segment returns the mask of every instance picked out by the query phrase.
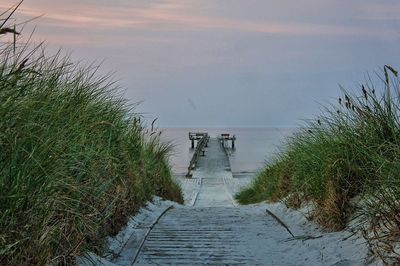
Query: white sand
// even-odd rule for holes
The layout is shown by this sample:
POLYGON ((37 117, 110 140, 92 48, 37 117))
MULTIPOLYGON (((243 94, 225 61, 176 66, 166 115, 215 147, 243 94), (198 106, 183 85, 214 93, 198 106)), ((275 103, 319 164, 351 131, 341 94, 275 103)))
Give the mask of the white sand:
POLYGON ((214 264, 221 265, 242 264, 255 265, 365 265, 368 249, 364 240, 359 234, 352 235, 351 230, 332 233, 323 232, 313 223, 306 219, 308 208, 297 210, 287 209, 283 203, 270 204, 266 203, 239 207, 233 198, 235 192, 251 182, 251 176, 241 176, 235 179, 230 171, 229 162, 218 144, 211 142, 208 151, 208 155, 199 161, 198 169, 194 171, 192 179, 176 177, 183 189, 185 206, 156 198, 129 221, 126 227, 115 237, 109 239, 109 251, 101 257, 94 254, 88 254, 87 258, 80 258, 78 265, 132 265, 133 262, 138 265, 214 264), (292 235, 284 227, 287 226, 292 235))
MULTIPOLYGON (((204 210, 201 217, 207 218, 209 224, 219 228, 221 224, 214 222, 212 217, 218 212, 218 216, 226 216, 227 228, 235 233, 238 245, 233 246, 223 245, 224 253, 228 247, 232 252, 232 256, 238 260, 224 260, 231 264, 240 263, 239 257, 245 259, 246 264, 283 265, 365 265, 368 250, 363 238, 358 234, 351 236, 351 231, 346 231, 331 233, 322 232, 316 225, 306 219, 307 208, 296 210, 287 209, 283 203, 269 204, 265 203, 248 206, 234 207, 232 202, 228 204, 225 196, 222 197, 222 202, 228 205, 209 208, 195 206, 189 207, 195 203, 195 197, 199 197, 198 193, 204 188, 205 183, 200 184, 198 179, 180 179, 185 196, 185 203, 190 206, 180 206, 172 202, 164 201, 157 198, 140 211, 136 216, 131 218, 127 226, 114 238, 109 238, 109 252, 101 258, 93 254, 88 254, 96 265, 131 265, 141 243, 149 228, 167 207, 174 205, 174 212, 168 211, 158 222, 171 224, 171 221, 182 219, 180 212, 190 215, 190 208, 196 212, 204 210), (265 212, 266 208, 272 212, 287 225, 296 238, 294 238, 272 217, 265 212)), ((195 252, 200 248, 194 249, 191 254, 193 260, 179 260, 179 254, 165 254, 165 252, 173 252, 162 247, 158 248, 170 259, 152 260, 147 257, 140 255, 136 258, 136 263, 140 265, 155 264, 174 264, 179 262, 190 265, 195 262, 211 263, 216 261, 211 260, 214 250, 219 247, 213 246, 208 253, 201 249, 202 253, 195 252)), ((222 182, 219 194, 217 189, 207 190, 208 198, 214 190, 216 192, 215 198, 219 199, 221 194, 226 195, 226 186, 231 191, 235 191, 241 187, 238 183, 245 184, 249 182, 232 178, 225 181, 225 189, 222 182)), ((93 265, 86 259, 80 259, 79 265, 93 265)), ((203 227, 207 222, 201 221, 203 227)), ((193 224, 197 228, 201 228, 201 226, 193 224)), ((156 230, 157 225, 150 231, 156 230)), ((144 251, 142 248, 141 253, 150 252, 144 251)), ((210 204, 215 204, 211 199, 210 204)), ((178 226, 174 222, 172 226, 178 226)))

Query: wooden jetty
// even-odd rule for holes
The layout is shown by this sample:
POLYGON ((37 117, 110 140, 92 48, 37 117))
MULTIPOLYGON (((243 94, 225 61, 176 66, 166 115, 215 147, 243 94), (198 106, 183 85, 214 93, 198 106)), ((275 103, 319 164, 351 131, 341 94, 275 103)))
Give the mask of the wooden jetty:
MULTIPOLYGON (((189 132, 188 137, 189 135, 189 139, 191 142, 191 149, 195 148, 193 155, 188 167, 188 171, 186 175, 187 179, 192 177, 192 170, 195 169, 199 156, 205 156, 206 148, 208 147, 208 143, 210 139, 210 138, 207 132, 189 132), (197 144, 195 146, 195 142, 196 140, 197 144)), ((236 136, 228 133, 222 133, 218 138, 226 153, 226 142, 231 141, 231 145, 232 149, 235 149, 235 144, 236 136)))

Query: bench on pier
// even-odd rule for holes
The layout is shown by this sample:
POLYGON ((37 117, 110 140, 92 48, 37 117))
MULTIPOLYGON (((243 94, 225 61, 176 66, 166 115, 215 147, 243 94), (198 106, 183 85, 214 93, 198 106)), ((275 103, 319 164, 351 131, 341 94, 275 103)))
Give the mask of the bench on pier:
MULTIPOLYGON (((208 135, 208 133, 200 132, 189 132, 189 140, 191 140, 191 148, 193 149, 195 148, 195 144, 194 146, 195 141, 199 142, 203 137, 207 137, 208 135)), ((206 145, 205 147, 207 147, 207 146, 208 143, 204 144, 206 145)))
POLYGON ((232 144, 232 149, 236 148, 235 147, 235 143, 236 137, 235 135, 232 135, 228 133, 222 133, 220 137, 220 139, 223 146, 225 143, 225 141, 229 141, 230 140, 232 144))

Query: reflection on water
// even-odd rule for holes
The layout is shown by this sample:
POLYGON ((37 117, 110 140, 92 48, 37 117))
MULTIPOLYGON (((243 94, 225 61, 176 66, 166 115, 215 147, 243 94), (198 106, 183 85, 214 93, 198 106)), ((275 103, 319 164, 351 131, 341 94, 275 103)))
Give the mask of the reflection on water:
MULTIPOLYGON (((232 171, 237 173, 244 172, 256 172, 269 160, 273 158, 276 153, 283 147, 282 141, 288 136, 292 135, 298 128, 211 128, 207 129, 201 128, 164 128, 161 136, 163 140, 172 142, 174 146, 174 152, 170 159, 175 173, 185 173, 193 153, 193 149, 191 149, 191 144, 188 137, 188 132, 208 132, 211 137, 216 137, 222 133, 228 133, 236 135, 236 139, 235 143, 236 149, 230 151, 230 158, 232 171)), ((229 140, 229 147, 231 143, 229 140)))

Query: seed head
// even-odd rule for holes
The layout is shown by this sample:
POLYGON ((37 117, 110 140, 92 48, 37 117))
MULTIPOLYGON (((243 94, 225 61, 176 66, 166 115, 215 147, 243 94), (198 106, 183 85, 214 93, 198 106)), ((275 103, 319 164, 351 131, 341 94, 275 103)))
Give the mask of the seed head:
POLYGON ((363 84, 362 86, 362 91, 366 100, 368 100, 368 95, 366 90, 363 84))
POLYGON ((6 27, 2 28, 0 28, 0 35, 6 34, 8 33, 12 33, 16 35, 20 35, 21 34, 14 29, 6 27))

